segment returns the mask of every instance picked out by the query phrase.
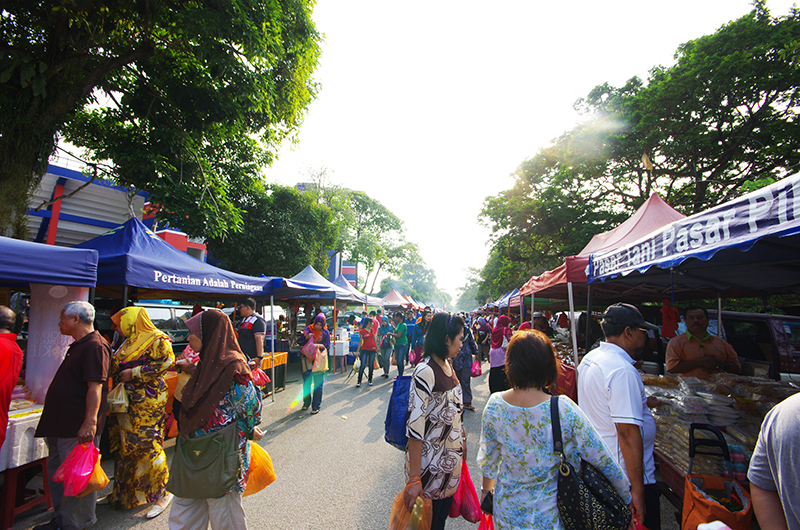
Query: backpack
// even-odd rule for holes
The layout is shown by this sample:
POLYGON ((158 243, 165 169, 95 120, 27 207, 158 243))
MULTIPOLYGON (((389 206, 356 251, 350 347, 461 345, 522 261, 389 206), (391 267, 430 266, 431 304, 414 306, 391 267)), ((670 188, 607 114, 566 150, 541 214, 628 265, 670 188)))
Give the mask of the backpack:
POLYGON ((406 427, 408 418, 409 398, 412 376, 407 376, 397 376, 393 384, 393 388, 385 420, 385 433, 384 437, 387 443, 400 450, 405 451, 408 441, 406 433, 406 427))

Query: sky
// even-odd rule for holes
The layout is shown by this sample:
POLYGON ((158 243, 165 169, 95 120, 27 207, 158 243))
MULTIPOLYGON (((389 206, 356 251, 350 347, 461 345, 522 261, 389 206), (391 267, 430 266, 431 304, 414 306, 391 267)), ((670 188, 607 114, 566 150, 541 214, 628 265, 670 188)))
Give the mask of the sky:
MULTIPOLYGON (((750 0, 674 0, 665 3, 648 0, 562 0, 558 2, 498 0, 493 2, 412 0, 401 3, 370 0, 319 0, 312 17, 325 40, 315 79, 320 85, 319 95, 309 108, 295 146, 286 145, 266 175, 268 181, 288 185, 309 180, 306 175, 326 167, 332 183, 363 192, 378 200, 405 222, 406 239, 416 243, 427 266, 435 272, 438 286, 456 299, 469 267, 482 268, 488 258, 490 231, 478 222, 483 200, 513 186, 513 170, 582 119, 572 105, 604 81, 617 87, 635 75, 644 79, 653 66, 674 64, 674 54, 679 44, 711 33, 727 22, 745 15, 753 8, 750 0)), ((766 0, 773 17, 788 14, 792 0, 766 0)))

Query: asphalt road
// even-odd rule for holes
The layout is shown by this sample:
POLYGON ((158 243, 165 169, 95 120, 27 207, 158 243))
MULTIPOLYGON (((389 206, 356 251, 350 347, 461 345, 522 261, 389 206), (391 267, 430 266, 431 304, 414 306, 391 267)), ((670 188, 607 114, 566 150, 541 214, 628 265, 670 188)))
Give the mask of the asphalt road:
MULTIPOLYGON (((355 388, 355 375, 345 382, 347 374, 331 375, 325 384, 321 412, 313 416, 294 402, 301 393, 301 378, 298 364, 289 365, 286 390, 276 393, 274 404, 265 397, 261 428, 266 434, 259 444, 270 453, 278 479, 259 493, 246 497, 244 503, 249 529, 374 530, 387 528, 393 498, 404 488, 404 454, 383 441, 384 421, 392 386, 392 378, 374 377, 374 387, 355 388)), ((100 504, 97 508, 98 529, 126 530, 136 528, 163 530, 168 529, 168 513, 149 521, 144 517, 150 506, 122 511, 113 510, 100 504)), ((481 475, 476 463, 477 446, 480 434, 480 416, 488 394, 488 369, 483 376, 472 380, 475 411, 465 411, 465 423, 468 439, 468 462, 472 479, 479 491, 481 475)), ((16 517, 14 530, 27 530, 50 519, 53 514, 37 508, 16 517)), ((459 518, 448 520, 448 530, 476 529, 478 525, 459 518)), ((103 464, 110 477, 113 464, 110 460, 103 464)), ((167 447, 168 460, 172 457, 172 442, 167 447)), ((671 517, 662 509, 662 518, 666 523, 671 517)), ((664 530, 678 526, 664 524, 664 530)), ((396 375, 394 366, 390 375, 396 375)))

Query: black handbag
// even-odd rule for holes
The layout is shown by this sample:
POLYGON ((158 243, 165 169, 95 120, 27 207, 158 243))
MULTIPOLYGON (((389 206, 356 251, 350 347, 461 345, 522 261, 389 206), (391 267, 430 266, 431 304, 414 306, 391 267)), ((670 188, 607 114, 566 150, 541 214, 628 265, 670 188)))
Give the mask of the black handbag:
POLYGON ((578 474, 564 456, 557 396, 553 396, 550 401, 551 407, 551 418, 554 442, 554 451, 560 458, 557 481, 557 505, 564 528, 568 530, 624 530, 628 528, 632 517, 631 510, 619 495, 609 480, 598 470, 586 461, 581 460, 581 470, 578 474))
POLYGON ((196 438, 180 435, 176 442, 174 455, 169 470, 169 477, 166 489, 178 497, 193 499, 209 499, 218 498, 230 491, 235 485, 238 477, 240 460, 238 445, 239 437, 237 421, 235 420, 222 429, 196 438))

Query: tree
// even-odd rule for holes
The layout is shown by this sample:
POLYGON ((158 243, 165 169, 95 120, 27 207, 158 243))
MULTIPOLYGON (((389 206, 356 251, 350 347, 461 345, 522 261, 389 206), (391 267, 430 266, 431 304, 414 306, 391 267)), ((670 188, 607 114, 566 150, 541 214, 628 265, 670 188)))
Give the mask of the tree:
POLYGON ((238 198, 245 207, 243 217, 244 223, 242 232, 229 234, 225 237, 212 238, 207 241, 209 253, 227 268, 239 273, 256 276, 263 274, 288 277, 295 275, 309 264, 321 271, 327 270, 327 251, 335 245, 336 233, 332 222, 333 214, 326 206, 317 204, 313 197, 299 192, 293 188, 275 185, 265 188, 255 188, 246 197, 238 198))
POLYGON ((107 174, 120 184, 150 191, 151 200, 163 206, 158 215, 193 235, 219 235, 240 223, 239 210, 227 196, 231 187, 248 187, 259 179, 258 170, 271 160, 278 144, 294 135, 317 88, 310 78, 319 54, 319 36, 311 19, 311 0, 276 0, 267 6, 255 0, 198 1, 177 3, 131 2, 119 0, 11 0, 4 3, 0 18, 3 52, 0 57, 0 157, 0 230, 22 236, 29 194, 38 186, 60 134, 78 147, 85 147, 95 163, 111 161, 107 174))
POLYGON ((654 192, 658 192, 670 205, 690 215, 787 176, 800 163, 800 137, 794 120, 799 108, 798 74, 781 51, 800 36, 800 14, 795 9, 787 17, 773 18, 759 0, 751 13, 720 28, 717 32, 683 44, 677 49, 675 66, 653 68, 646 82, 634 77, 619 88, 602 83, 575 105, 588 118, 518 167, 513 188, 485 201, 481 217, 493 230, 493 250, 483 272, 482 288, 494 295, 524 284, 526 277, 561 264, 564 257, 581 251, 592 235, 612 228, 638 208, 654 192))
POLYGON ((479 286, 481 279, 480 274, 480 270, 470 267, 469 266, 464 285, 458 290, 459 294, 454 306, 454 310, 461 311, 472 311, 477 305, 481 305, 486 301, 478 299, 479 293, 479 286))

